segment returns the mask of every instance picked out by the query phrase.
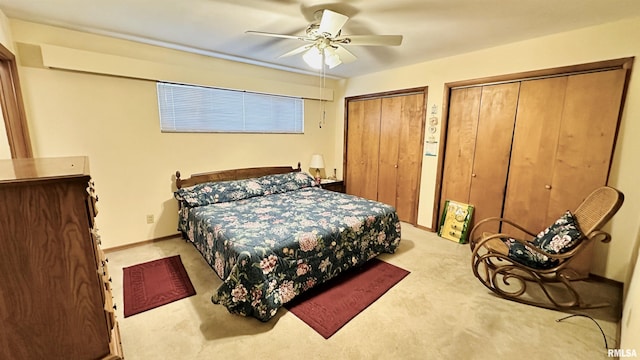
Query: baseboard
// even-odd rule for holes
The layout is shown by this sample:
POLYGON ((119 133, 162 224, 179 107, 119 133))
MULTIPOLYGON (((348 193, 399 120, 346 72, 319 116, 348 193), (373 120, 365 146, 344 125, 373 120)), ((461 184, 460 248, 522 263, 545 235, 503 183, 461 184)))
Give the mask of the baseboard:
POLYGON ((623 290, 624 286, 625 285, 621 282, 598 275, 591 273, 589 273, 588 279, 589 279, 601 282, 617 287, 621 290, 623 290))
POLYGON ((414 225, 416 228, 427 231, 432 232, 437 232, 433 229, 422 225, 415 224, 417 225, 414 225))
POLYGON ((106 253, 123 250, 136 247, 143 245, 162 241, 181 237, 181 234, 178 233, 174 234, 161 237, 142 241, 129 244, 112 247, 108 248, 104 248, 103 251, 106 253))

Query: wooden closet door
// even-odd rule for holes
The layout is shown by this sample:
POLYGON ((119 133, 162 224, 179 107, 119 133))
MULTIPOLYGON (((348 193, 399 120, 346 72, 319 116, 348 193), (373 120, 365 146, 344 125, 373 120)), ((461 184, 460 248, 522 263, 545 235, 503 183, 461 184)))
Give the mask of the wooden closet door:
POLYGON ((424 129, 424 94, 414 94, 382 98, 380 142, 380 156, 378 180, 378 201, 386 203, 395 207, 401 221, 415 223, 417 215, 418 188, 421 168, 422 144, 424 129))
POLYGON ((381 99, 377 99, 354 101, 349 102, 348 111, 347 154, 346 183, 346 193, 370 199, 377 200, 379 151, 381 99))
MULTIPOLYGON (((478 120, 478 127, 468 203, 474 206, 474 223, 482 219, 501 216, 506 186, 516 113, 520 83, 508 83, 499 85, 483 86, 482 95, 478 120)), ((489 225, 485 230, 492 231, 498 231, 497 225, 493 230, 489 225)))
POLYGON ((401 97, 402 109, 400 116, 401 125, 399 134, 397 179, 396 200, 396 207, 400 220, 414 224, 417 223, 418 194, 422 164, 422 154, 425 125, 425 95, 421 94, 406 95, 401 97))
MULTIPOLYGON (((402 117, 403 101, 401 96, 381 98, 380 133, 379 166, 378 171, 378 193, 377 200, 396 207, 398 182, 397 183, 399 147, 400 140, 400 132, 402 124, 402 117)), ((399 213, 400 220, 403 220, 399 213)))
POLYGON ((567 210, 575 209, 586 196, 599 186, 606 185, 614 145, 626 71, 622 69, 523 82, 522 86, 505 204, 504 217, 517 221, 533 232, 542 230, 551 224, 567 210))
MULTIPOLYGON (((519 83, 504 84, 458 89, 451 91, 446 150, 441 201, 441 212, 444 207, 444 201, 449 200, 457 201, 474 205, 474 217, 472 223, 488 217, 501 215, 504 197, 519 88, 519 83)), ((488 227, 487 230, 498 230, 494 229, 488 227)))
MULTIPOLYGON (((504 217, 515 220, 534 233, 542 230, 549 226, 567 210, 573 210, 595 189, 607 183, 611 160, 614 147, 626 75, 626 70, 620 69, 525 82, 523 85, 518 113, 516 136, 514 140, 508 189, 505 204, 504 217)), ((571 276, 577 279, 588 277, 591 267, 593 248, 593 243, 572 262, 571 267, 576 273, 571 276)), ((519 236, 525 235, 507 228, 502 231, 519 236)))
MULTIPOLYGON (((626 74, 626 70, 621 69, 601 72, 569 76, 561 125, 559 132, 559 139, 546 223, 549 224, 557 219, 567 209, 573 210, 596 188, 607 184, 611 160, 613 155, 626 74)), ((587 278, 590 272, 595 243, 591 243, 572 263, 570 267, 575 271, 574 278, 587 278)))
POLYGON ((575 209, 589 193, 599 186, 606 185, 615 142, 626 74, 626 69, 614 70, 570 76, 568 80, 561 126, 559 132, 559 136, 547 222, 554 221, 567 209, 575 209))
POLYGON ((440 210, 441 217, 445 201, 450 200, 466 203, 469 198, 477 129, 482 87, 471 87, 467 88, 452 89, 449 101, 449 110, 442 184, 440 210))
MULTIPOLYGON (((542 225, 547 223, 547 210, 549 206, 549 195, 552 182, 554 160, 556 156, 558 137, 565 97, 565 93, 568 76, 527 81, 523 81, 521 85, 512 150, 508 184, 506 193, 503 217, 517 222, 530 231, 537 232, 543 229, 542 225)), ((510 226, 505 226, 502 231, 517 237, 524 237, 525 233, 510 226)))
POLYGON ((425 121, 425 106, 426 88, 376 95, 372 94, 366 99, 347 100, 347 120, 346 149, 347 164, 345 172, 346 193, 382 202, 394 206, 401 221, 416 224, 419 195, 419 186, 422 167, 422 155, 425 121))

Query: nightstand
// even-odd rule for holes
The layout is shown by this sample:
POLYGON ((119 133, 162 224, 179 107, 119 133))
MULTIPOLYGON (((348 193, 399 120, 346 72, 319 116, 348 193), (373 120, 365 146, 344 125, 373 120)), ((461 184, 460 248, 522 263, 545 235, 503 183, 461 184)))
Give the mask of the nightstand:
POLYGON ((343 180, 321 179, 321 187, 324 189, 337 192, 344 193, 345 191, 344 185, 344 181, 343 180))

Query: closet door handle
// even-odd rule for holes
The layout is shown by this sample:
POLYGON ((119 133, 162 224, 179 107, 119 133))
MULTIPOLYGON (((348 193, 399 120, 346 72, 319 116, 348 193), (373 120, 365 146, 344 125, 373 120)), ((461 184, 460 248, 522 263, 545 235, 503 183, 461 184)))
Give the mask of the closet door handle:
POLYGON ((396 164, 395 163, 394 168, 398 168, 398 165, 396 164))
POLYGON ((477 175, 474 173, 472 173, 471 176, 475 178, 477 175))
POLYGON ((551 189, 552 188, 551 185, 547 185, 549 184, 545 185, 545 189, 551 189))

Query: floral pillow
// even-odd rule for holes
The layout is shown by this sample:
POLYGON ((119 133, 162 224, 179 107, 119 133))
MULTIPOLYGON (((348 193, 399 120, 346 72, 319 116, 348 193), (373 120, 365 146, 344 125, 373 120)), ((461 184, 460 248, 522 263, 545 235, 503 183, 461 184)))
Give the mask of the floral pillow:
POLYGON ((209 182, 195 185, 190 187, 179 189, 174 193, 175 198, 190 207, 202 206, 217 203, 235 201, 244 199, 256 196, 260 196, 264 194, 264 190, 259 182, 254 179, 239 180, 216 182, 209 182))
MULTIPOLYGON (((571 212, 567 211, 553 224, 546 229, 540 232, 532 241, 532 245, 548 253, 555 254, 560 254, 568 252, 577 246, 583 237, 575 218, 571 212)), ((509 257, 527 266, 538 269, 548 269, 558 265, 558 260, 550 258, 546 256, 532 251, 520 243, 512 239, 506 239, 505 242, 509 248, 509 257)))
POLYGON ((308 174, 300 172, 292 173, 269 175, 258 178, 216 182, 209 182, 195 185, 190 187, 179 189, 173 193, 176 199, 189 207, 203 206, 216 203, 236 201, 253 197, 298 190, 306 187, 315 186, 315 180, 308 174))
POLYGON ((265 195, 288 192, 289 191, 294 191, 303 188, 316 186, 314 178, 309 174, 301 172, 292 172, 292 173, 269 175, 264 176, 257 179, 263 187, 265 195))

